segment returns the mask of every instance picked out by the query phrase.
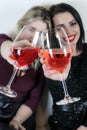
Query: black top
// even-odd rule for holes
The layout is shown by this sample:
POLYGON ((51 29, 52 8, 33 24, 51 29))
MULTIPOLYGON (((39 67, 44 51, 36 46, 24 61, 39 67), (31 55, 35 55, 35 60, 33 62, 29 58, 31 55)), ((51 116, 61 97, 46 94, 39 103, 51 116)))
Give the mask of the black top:
POLYGON ((0 130, 15 130, 15 129, 6 124, 0 122, 0 130))
MULTIPOLYGON (((69 104, 72 108, 73 106, 74 105, 79 103, 80 105, 81 110, 84 104, 87 112, 87 104, 86 106, 87 98, 87 44, 83 44, 83 52, 82 54, 78 56, 72 57, 71 64, 71 68, 67 79, 66 80, 67 87, 70 95, 72 97, 81 97, 81 100, 77 103, 71 104, 73 105, 69 104)), ((55 120, 58 120, 60 126, 64 124, 65 123, 64 127, 65 126, 72 127, 71 123, 70 125, 69 114, 70 116, 74 116, 75 113, 76 115, 76 113, 71 112, 71 114, 68 111, 67 114, 66 113, 66 111, 64 116, 64 111, 66 110, 60 112, 60 110, 58 110, 64 106, 60 107, 62 106, 58 106, 55 104, 57 100, 58 101, 59 101, 63 99, 64 97, 64 92, 63 88, 62 83, 61 81, 55 81, 47 78, 46 80, 47 82, 48 87, 51 93, 53 100, 53 116, 55 120), (68 119, 69 123, 68 125, 67 121, 68 119), (67 118, 65 115, 69 116, 67 118), (60 114, 61 118, 59 116, 60 114), (65 120, 63 119, 64 117, 65 119, 65 120), (61 122, 59 121, 60 119, 61 121, 61 122), (73 114, 74 115, 70 115, 72 114, 73 114)), ((85 124, 85 123, 87 119, 87 116, 86 118, 78 125, 84 124, 85 124)), ((80 112, 81 117, 83 117, 83 114, 82 116, 80 112)), ((64 107, 65 107, 69 105, 65 105, 64 107)), ((76 120, 78 120, 77 118, 76 120)), ((74 123, 76 123, 75 121, 74 123)), ((79 109, 79 106, 78 107, 79 109)), ((72 120, 71 121, 72 123, 72 120)))

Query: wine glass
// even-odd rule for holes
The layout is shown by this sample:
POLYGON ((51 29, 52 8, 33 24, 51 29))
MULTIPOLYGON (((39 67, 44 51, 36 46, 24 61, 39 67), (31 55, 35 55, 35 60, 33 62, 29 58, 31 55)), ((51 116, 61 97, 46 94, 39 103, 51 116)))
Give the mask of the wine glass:
POLYGON ((72 53, 69 40, 67 35, 63 27, 58 27, 51 29, 46 31, 46 32, 41 34, 41 37, 42 49, 40 54, 42 58, 43 58, 47 61, 45 63, 53 69, 59 72, 61 78, 64 91, 65 97, 64 95, 64 99, 58 102, 55 103, 58 105, 62 105, 70 103, 72 103, 76 102, 80 100, 80 97, 71 97, 68 92, 67 86, 65 81, 63 75, 64 70, 67 68, 71 61, 72 55, 72 53))
POLYGON ((30 64, 38 57, 39 47, 38 41, 39 35, 40 32, 36 31, 36 29, 35 29, 30 26, 24 26, 18 34, 15 39, 13 43, 13 47, 12 52, 10 55, 10 58, 16 63, 16 67, 14 67, 14 70, 12 75, 7 85, 6 86, 0 85, 0 93, 1 93, 10 97, 16 97, 17 95, 17 93, 13 90, 11 89, 11 85, 15 77, 18 70, 24 70, 28 69, 30 64), (29 41, 29 45, 27 45, 24 43, 23 45, 19 46, 18 47, 14 46, 16 42, 21 41, 22 41, 25 40, 24 42, 26 42, 26 40, 29 41))

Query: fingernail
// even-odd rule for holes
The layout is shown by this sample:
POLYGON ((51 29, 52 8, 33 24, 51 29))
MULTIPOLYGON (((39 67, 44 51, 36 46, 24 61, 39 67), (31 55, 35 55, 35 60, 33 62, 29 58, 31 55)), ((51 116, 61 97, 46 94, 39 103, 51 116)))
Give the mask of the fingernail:
POLYGON ((12 63, 15 65, 17 65, 17 62, 15 61, 12 63))
POLYGON ((14 49, 10 48, 10 52, 14 51, 12 50, 14 49))

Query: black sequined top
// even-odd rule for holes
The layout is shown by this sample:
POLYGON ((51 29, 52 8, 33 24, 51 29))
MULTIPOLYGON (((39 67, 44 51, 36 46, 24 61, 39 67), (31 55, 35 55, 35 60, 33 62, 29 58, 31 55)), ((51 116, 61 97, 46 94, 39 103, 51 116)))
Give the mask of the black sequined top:
MULTIPOLYGON (((66 80, 67 87, 70 95, 72 97, 81 97, 81 100, 79 102, 83 104, 84 102, 86 105, 87 99, 87 44, 83 44, 83 53, 78 56, 72 57, 71 66, 70 72, 67 79, 66 80)), ((50 91, 53 98, 53 117, 57 120, 59 121, 60 117, 59 119, 59 116, 60 112, 58 112, 59 107, 55 104, 57 100, 58 101, 59 101, 63 99, 64 97, 64 91, 62 86, 62 82, 60 81, 55 81, 47 78, 46 81, 47 81, 47 85, 50 91)), ((79 125, 83 123, 84 124, 86 122, 87 118, 86 116, 86 120, 85 118, 79 125)), ((62 119, 64 114, 63 112, 60 116, 61 116, 62 119)), ((61 126, 61 122, 59 125, 61 126)), ((68 116, 70 115, 65 114, 68 116)), ((65 123, 64 121, 62 124, 65 123)), ((69 124, 68 125, 69 127, 69 124)))

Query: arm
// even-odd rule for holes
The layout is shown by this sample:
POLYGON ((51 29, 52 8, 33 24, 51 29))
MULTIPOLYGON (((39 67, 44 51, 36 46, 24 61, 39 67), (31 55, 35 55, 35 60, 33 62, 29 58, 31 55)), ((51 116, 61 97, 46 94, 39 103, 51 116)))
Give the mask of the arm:
POLYGON ((87 127, 86 127, 82 125, 80 127, 75 130, 87 130, 87 127))
POLYGON ((31 43, 27 40, 19 40, 21 41, 16 41, 15 43, 12 41, 6 41, 1 44, 1 53, 2 57, 6 60, 16 68, 18 69, 16 62, 10 58, 10 54, 11 54, 14 47, 24 47, 22 48, 27 47, 31 47, 31 43))
POLYGON ((32 81, 35 82, 33 87, 30 93, 29 94, 29 98, 28 96, 24 104, 28 106, 32 109, 33 112, 36 111, 36 110, 41 98, 45 84, 45 80, 41 66, 36 70, 35 74, 36 72, 34 79, 36 81, 32 81))
POLYGON ((25 130, 25 128, 21 125, 27 118, 31 116, 32 112, 31 108, 30 108, 27 106, 23 104, 24 105, 21 105, 16 114, 10 122, 10 126, 11 126, 18 130, 25 130))
MULTIPOLYGON (((10 123, 10 125, 17 129, 18 127, 20 130, 24 130, 21 124, 28 118, 30 117, 32 113, 36 110, 38 105, 41 98, 42 93, 42 89, 44 84, 43 82, 44 82, 42 77, 40 73, 38 73, 39 77, 36 77, 37 76, 37 72, 35 77, 34 76, 35 81, 34 85, 35 84, 31 90, 30 94, 29 92, 29 98, 28 95, 24 103, 25 104, 22 104, 20 108, 18 110, 16 114, 10 123)), ((40 68, 39 69, 40 71, 40 68)), ((30 83, 31 85, 31 82, 30 83)), ((26 87, 26 84, 25 85, 26 87)))
POLYGON ((85 120, 82 124, 77 130, 87 130, 87 120, 85 120))

